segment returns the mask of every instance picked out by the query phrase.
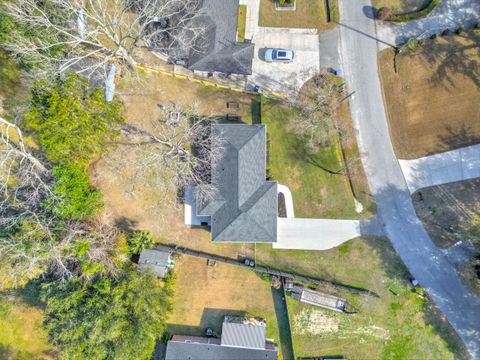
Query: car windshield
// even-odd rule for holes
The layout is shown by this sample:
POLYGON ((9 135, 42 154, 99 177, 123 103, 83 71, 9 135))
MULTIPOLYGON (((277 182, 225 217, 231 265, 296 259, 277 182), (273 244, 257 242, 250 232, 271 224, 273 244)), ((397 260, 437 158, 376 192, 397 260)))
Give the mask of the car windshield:
POLYGON ((278 57, 286 57, 287 53, 286 51, 278 51, 277 54, 278 57))

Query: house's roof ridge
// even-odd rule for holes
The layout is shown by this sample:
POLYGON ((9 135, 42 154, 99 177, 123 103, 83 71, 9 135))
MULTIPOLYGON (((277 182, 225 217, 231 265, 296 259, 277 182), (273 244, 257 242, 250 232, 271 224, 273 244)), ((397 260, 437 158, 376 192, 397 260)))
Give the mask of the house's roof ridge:
MULTIPOLYGON (((274 187, 276 191, 277 182, 275 181, 267 181, 264 185, 269 185, 265 190, 262 195, 258 197, 257 200, 246 212, 250 219, 251 219, 262 229, 263 229, 268 236, 274 243, 276 240, 276 230, 275 232, 273 237, 272 238, 271 232, 267 229, 265 227, 266 223, 260 223, 257 221, 257 217, 251 214, 252 210, 255 210, 255 206, 259 204, 267 195, 274 187)), ((252 194, 253 197, 256 194, 252 194)))
MULTIPOLYGON (((256 136, 260 133, 261 133, 263 128, 267 127, 263 124, 252 124, 250 125, 252 130, 254 129, 255 130, 250 133, 248 138, 243 139, 241 144, 240 146, 236 145, 234 141, 228 139, 230 138, 226 137, 225 136, 225 140, 234 147, 237 152, 241 152, 239 151, 250 141, 256 136)), ((225 127, 231 128, 236 127, 240 127, 247 124, 213 124, 215 125, 211 125, 217 129, 225 127)), ((238 137, 235 137, 234 140, 238 140, 238 137)))
POLYGON ((213 147, 222 147, 221 151, 225 154, 221 160, 217 159, 212 162, 212 183, 218 184, 218 191, 225 201, 221 202, 213 198, 210 203, 200 204, 197 213, 203 215, 211 216, 211 235, 213 241, 224 242, 244 241, 267 242, 275 242, 277 233, 276 226, 277 206, 276 181, 266 181, 266 126, 262 124, 249 125, 245 124, 214 124, 212 127, 213 147))
MULTIPOLYGON (((272 239, 272 241, 276 241, 276 239, 273 239, 268 230, 261 224, 257 221, 256 217, 252 216, 250 212, 264 197, 277 183, 276 181, 267 181, 259 188, 258 188, 256 192, 252 194, 249 200, 255 197, 257 198, 256 201, 251 204, 248 209, 242 210, 240 206, 240 210, 239 214, 220 232, 216 236, 216 238, 221 236, 228 228, 229 226, 233 226, 235 223, 239 222, 241 217, 247 217, 251 220, 253 224, 257 226, 267 237, 272 239), (261 190, 262 192, 260 196, 257 195, 261 190)), ((248 203, 248 200, 244 203, 244 204, 248 203)))

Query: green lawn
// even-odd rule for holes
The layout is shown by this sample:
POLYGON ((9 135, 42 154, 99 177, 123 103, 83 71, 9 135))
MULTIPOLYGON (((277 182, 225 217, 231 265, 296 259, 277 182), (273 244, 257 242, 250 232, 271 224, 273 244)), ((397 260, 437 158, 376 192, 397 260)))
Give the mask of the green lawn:
POLYGON ((268 148, 268 174, 280 183, 288 186, 292 193, 296 217, 305 217, 316 218, 321 217, 354 219, 359 217, 355 212, 353 195, 346 176, 331 173, 343 168, 339 146, 337 145, 327 148, 321 149, 313 156, 308 155, 303 144, 289 128, 289 119, 293 114, 293 110, 283 106, 276 102, 268 99, 262 99, 262 122, 267 126, 268 148))
POLYGON ((42 327, 43 316, 41 311, 37 308, 21 303, 18 299, 7 300, 5 294, 0 294, 0 359, 50 359, 54 358, 54 353, 47 341, 47 336, 42 327))
POLYGON ((247 6, 245 5, 239 5, 238 12, 237 33, 237 41, 241 43, 245 41, 246 22, 247 12, 247 6))
MULTIPOLYGON (((356 239, 343 245, 338 249, 317 253, 318 265, 314 265, 313 256, 310 260, 310 271, 328 277, 372 290, 378 294, 379 298, 365 298, 345 293, 341 295, 346 297, 360 312, 354 315, 346 315, 304 304, 287 297, 292 324, 293 341, 297 357, 305 357, 342 355, 346 358, 371 359, 452 359, 461 354, 461 344, 447 324, 442 322, 430 302, 413 291, 407 280, 409 274, 387 240, 381 239, 370 240, 356 239)), ((300 251, 295 256, 300 263, 300 251)), ((307 262, 310 258, 306 257, 302 262, 307 262)))
MULTIPOLYGON (((277 11, 275 7, 275 0, 260 0, 260 10, 259 25, 267 27, 307 28, 315 28, 324 31, 330 30, 335 27, 335 22, 327 23, 326 20, 325 8, 323 0, 296 0, 296 11, 277 11)), ((337 9, 337 0, 329 0, 332 20, 336 20, 338 18, 337 9)))

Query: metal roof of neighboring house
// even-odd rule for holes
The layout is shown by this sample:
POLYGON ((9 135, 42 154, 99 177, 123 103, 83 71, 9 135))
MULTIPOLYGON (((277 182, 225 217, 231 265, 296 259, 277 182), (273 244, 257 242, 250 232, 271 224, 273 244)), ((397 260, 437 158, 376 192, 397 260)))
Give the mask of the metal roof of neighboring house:
POLYGON ((238 10, 239 0, 203 0, 201 11, 206 14, 199 19, 207 28, 208 37, 205 40, 204 51, 200 53, 192 54, 188 62, 188 69, 195 70, 213 72, 219 72, 229 74, 241 74, 248 75, 252 73, 252 61, 254 54, 254 44, 248 43, 237 43, 237 32, 238 10))
POLYGON ((262 349, 253 349, 229 346, 209 344, 189 342, 185 342, 169 341, 167 345, 166 355, 165 360, 207 360, 242 360, 246 359, 251 360, 277 360, 278 356, 278 350, 262 349))
POLYGON ((159 250, 152 249, 154 250, 144 250, 140 253, 139 264, 139 269, 143 270, 150 268, 157 276, 162 278, 166 275, 171 259, 171 253, 159 250))
POLYGON ((256 323, 258 324, 230 321, 229 322, 227 317, 222 325, 221 345, 250 348, 265 349, 266 341, 266 322, 256 323))
POLYGON ((266 130, 265 125, 223 124, 212 125, 213 147, 220 147, 223 157, 212 162, 212 181, 218 189, 218 193, 215 198, 203 203, 199 203, 197 207, 197 214, 211 216, 211 233, 213 241, 226 242, 276 242, 277 236, 277 208, 278 198, 276 181, 266 181, 266 130))

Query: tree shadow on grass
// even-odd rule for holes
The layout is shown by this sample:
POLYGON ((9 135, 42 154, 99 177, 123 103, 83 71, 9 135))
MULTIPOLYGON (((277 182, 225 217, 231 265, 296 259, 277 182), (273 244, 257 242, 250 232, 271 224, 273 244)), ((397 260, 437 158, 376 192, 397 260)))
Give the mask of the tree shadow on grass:
POLYGON ((128 233, 131 233, 135 231, 138 223, 136 220, 133 220, 123 216, 116 219, 115 220, 115 226, 128 233))
POLYGON ((0 342, 0 359, 15 359, 14 355, 14 351, 12 350, 11 346, 5 344, 1 344, 0 342))
POLYGON ((480 87, 480 62, 477 60, 480 56, 480 35, 475 34, 472 30, 462 35, 451 34, 443 37, 442 41, 438 41, 433 42, 429 40, 423 45, 427 48, 420 52, 421 56, 431 65, 437 67, 431 78, 432 82, 439 84, 446 81, 452 86, 455 87, 459 85, 451 76, 451 74, 461 74, 474 82, 477 87, 480 87), (466 45, 461 42, 462 39, 468 43, 466 45))
POLYGON ((342 171, 344 169, 332 169, 323 164, 323 161, 321 151, 325 151, 328 149, 324 148, 320 149, 318 154, 312 154, 307 148, 304 141, 298 138, 292 148, 294 153, 296 160, 300 162, 305 162, 318 168, 332 175, 344 175, 342 171))
POLYGON ((437 333, 445 340, 447 348, 453 353, 455 354, 457 358, 464 359, 469 359, 471 358, 464 344, 459 336, 452 327, 436 305, 429 299, 424 306, 423 316, 426 322, 433 327, 434 331, 437 333))
MULTIPOLYGON (((464 126, 460 128, 454 128, 447 125, 445 135, 439 135, 437 144, 440 148, 440 151, 448 151, 477 144, 480 144, 480 134, 475 133, 475 132, 470 126, 466 127, 464 126)), ((432 153, 437 153, 439 149, 432 149, 432 153)))

